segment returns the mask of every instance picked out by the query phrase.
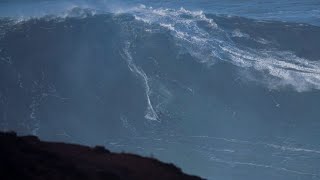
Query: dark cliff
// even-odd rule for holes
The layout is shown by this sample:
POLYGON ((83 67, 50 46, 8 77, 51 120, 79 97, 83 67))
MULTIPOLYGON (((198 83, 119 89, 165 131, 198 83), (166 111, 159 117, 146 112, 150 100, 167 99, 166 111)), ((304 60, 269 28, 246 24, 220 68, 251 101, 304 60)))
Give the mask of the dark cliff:
POLYGON ((1 179, 6 180, 18 179, 29 180, 41 180, 39 179, 54 180, 59 179, 78 180, 91 179, 89 180, 106 179, 167 179, 179 179, 196 180, 201 178, 184 174, 180 169, 171 164, 163 163, 155 159, 142 157, 137 155, 122 153, 113 153, 101 146, 97 146, 93 148, 79 145, 60 143, 46 142, 40 141, 36 136, 27 136, 19 137, 14 133, 0 133, 0 171, 1 179))

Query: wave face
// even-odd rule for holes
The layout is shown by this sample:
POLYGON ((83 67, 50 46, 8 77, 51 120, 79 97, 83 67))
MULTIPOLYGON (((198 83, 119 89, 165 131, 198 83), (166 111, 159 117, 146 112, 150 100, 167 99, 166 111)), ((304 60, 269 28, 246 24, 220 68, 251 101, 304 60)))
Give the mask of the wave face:
POLYGON ((127 151, 144 155, 153 155, 162 160, 172 162, 183 168, 185 172, 195 174, 210 179, 273 179, 277 180, 312 179, 320 179, 320 148, 318 141, 320 134, 319 110, 320 102, 320 27, 315 25, 277 21, 258 20, 235 16, 226 16, 181 8, 165 8, 141 5, 128 8, 118 8, 112 11, 94 9, 90 6, 72 8, 52 15, 48 14, 19 18, 0 18, 0 129, 5 130, 15 130, 23 134, 35 134, 47 140, 72 142, 90 145, 103 144, 115 151, 127 151))

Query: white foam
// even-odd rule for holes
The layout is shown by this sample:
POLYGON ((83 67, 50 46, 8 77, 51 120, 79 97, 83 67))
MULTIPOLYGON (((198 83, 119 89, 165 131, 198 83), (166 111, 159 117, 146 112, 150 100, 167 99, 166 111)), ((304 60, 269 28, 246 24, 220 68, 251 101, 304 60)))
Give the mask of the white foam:
POLYGON ((249 162, 233 161, 221 159, 215 157, 211 157, 210 160, 215 162, 222 163, 230 165, 234 167, 235 166, 249 166, 253 167, 262 168, 272 169, 277 171, 281 171, 292 174, 300 175, 304 176, 319 177, 320 175, 318 174, 313 173, 309 172, 305 172, 291 169, 289 169, 285 167, 279 167, 267 164, 262 164, 254 162, 249 162))
MULTIPOLYGON (((133 15, 135 19, 149 25, 156 25, 169 31, 176 40, 177 44, 198 60, 199 62, 211 65, 221 60, 232 64, 241 68, 249 69, 253 69, 264 74, 265 80, 258 79, 258 82, 264 82, 269 88, 276 89, 289 86, 299 92, 307 91, 315 89, 320 91, 320 63, 317 61, 311 61, 307 59, 298 57, 294 53, 278 50, 276 46, 265 50, 253 49, 244 45, 240 46, 234 43, 229 37, 235 37, 248 38, 254 41, 272 46, 269 41, 261 38, 251 39, 249 35, 241 32, 239 29, 229 32, 222 29, 211 19, 206 16, 203 11, 190 11, 183 8, 177 9, 156 8, 148 7, 144 5, 127 8, 118 8, 114 11, 121 13, 128 13, 133 15)), ((68 17, 86 17, 89 15, 93 15, 98 12, 89 8, 92 6, 69 4, 66 11, 59 16, 63 18, 68 17)), ((152 33, 153 27, 148 25, 147 31, 152 33)), ((144 77, 145 73, 142 71, 140 76, 144 77)))
POLYGON ((251 36, 247 34, 242 32, 238 29, 236 29, 232 32, 232 36, 235 37, 244 38, 248 38, 251 36))
MULTIPOLYGON (((242 68, 252 68, 269 76, 264 82, 270 88, 275 89, 287 86, 292 87, 299 92, 315 89, 320 90, 320 66, 319 62, 313 61, 303 58, 297 57, 293 52, 280 51, 275 48, 268 50, 253 49, 249 47, 240 47, 234 44, 228 37, 231 36, 251 39, 249 35, 244 33, 237 29, 230 33, 219 28, 212 19, 207 18, 202 11, 189 11, 183 8, 177 10, 171 9, 165 9, 161 8, 157 9, 144 7, 135 9, 134 13, 137 20, 141 20, 150 24, 157 24, 170 31, 173 36, 177 39, 177 43, 187 50, 190 54, 198 59, 202 63, 206 63, 210 65, 214 64, 218 60, 222 60, 242 68), (208 27, 212 27, 209 31, 197 23, 206 22, 208 27)), ((252 39, 262 44, 270 44, 266 39, 252 39)))
POLYGON ((145 92, 147 100, 147 109, 145 114, 145 118, 149 120, 156 121, 160 121, 156 112, 153 107, 150 97, 151 93, 151 90, 149 84, 149 79, 144 71, 134 63, 132 56, 129 50, 130 46, 130 44, 128 41, 125 45, 123 58, 127 61, 130 71, 141 77, 142 81, 143 80, 145 88, 145 92))
POLYGON ((277 149, 279 149, 283 151, 301 152, 307 153, 311 153, 320 154, 320 150, 311 149, 301 148, 286 146, 285 146, 274 144, 263 143, 267 146, 270 147, 277 149))
POLYGON ((312 61, 308 61, 307 59, 300 58, 289 52, 258 50, 249 49, 243 50, 235 47, 225 46, 221 46, 221 49, 227 54, 229 54, 231 62, 232 63, 237 66, 244 67, 252 67, 258 71, 262 72, 267 73, 272 77, 278 78, 278 82, 275 87, 275 84, 269 84, 271 88, 277 88, 281 86, 289 85, 293 87, 300 92, 309 90, 314 89, 320 89, 320 66, 319 62, 312 61))

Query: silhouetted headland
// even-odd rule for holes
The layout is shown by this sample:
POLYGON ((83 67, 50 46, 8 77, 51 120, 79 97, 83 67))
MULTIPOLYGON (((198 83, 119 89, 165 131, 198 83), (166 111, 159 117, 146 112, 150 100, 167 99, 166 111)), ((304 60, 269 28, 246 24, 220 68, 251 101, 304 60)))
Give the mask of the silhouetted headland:
POLYGON ((197 180, 202 178, 185 174, 178 168, 172 164, 163 163, 155 159, 143 157, 136 155, 124 153, 113 153, 101 146, 91 147, 71 144, 51 142, 44 142, 40 140, 35 136, 25 136, 19 137, 13 132, 0 133, 0 172, 2 180, 12 180, 16 179, 27 180, 38 180, 42 179, 49 180, 61 180, 65 179, 72 180, 83 180, 87 179, 94 180, 103 179, 107 180, 114 179, 124 180, 135 179, 158 179, 165 180, 176 179, 197 180))

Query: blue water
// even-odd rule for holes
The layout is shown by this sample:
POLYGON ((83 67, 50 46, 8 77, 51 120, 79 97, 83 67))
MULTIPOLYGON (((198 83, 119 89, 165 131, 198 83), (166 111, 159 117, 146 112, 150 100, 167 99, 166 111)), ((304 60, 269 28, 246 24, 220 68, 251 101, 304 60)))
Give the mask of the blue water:
POLYGON ((2 1, 0 6, 0 130, 14 130, 22 134, 35 134, 46 140, 60 141, 90 145, 101 144, 114 151, 125 151, 158 158, 163 161, 175 163, 185 172, 209 179, 234 180, 272 179, 279 180, 311 180, 320 179, 320 48, 320 1, 315 0, 297 1, 207 1, 203 0, 167 1, 42 1, 38 0, 18 1, 2 1))
POLYGON ((63 0, 28 0, 20 1, 16 0, 10 1, 6 0, 2 0, 2 7, 0 7, 0 13, 2 16, 7 15, 11 16, 13 15, 17 16, 34 15, 61 12, 73 5, 85 7, 91 7, 95 9, 106 10, 111 11, 117 9, 132 7, 141 4, 151 7, 162 8, 174 8, 176 9, 182 7, 192 10, 198 10, 219 15, 228 15, 252 18, 254 19, 288 21, 293 22, 307 23, 315 25, 320 25, 320 1, 316 0, 282 0, 278 1, 272 0, 228 0, 224 1, 220 0, 162 0, 103 0, 71 0, 67 1, 63 0))

